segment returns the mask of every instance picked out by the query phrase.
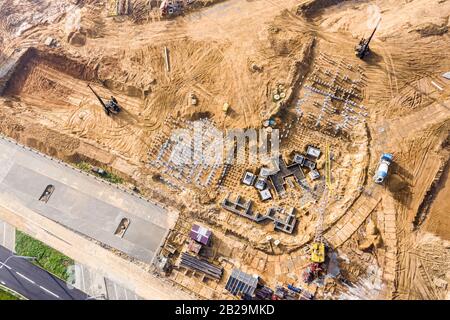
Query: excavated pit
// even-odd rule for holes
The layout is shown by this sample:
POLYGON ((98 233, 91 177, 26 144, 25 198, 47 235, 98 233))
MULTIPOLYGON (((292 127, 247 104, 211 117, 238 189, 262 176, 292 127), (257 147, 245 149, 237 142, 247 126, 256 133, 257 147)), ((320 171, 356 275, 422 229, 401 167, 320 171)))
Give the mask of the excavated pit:
POLYGON ((0 98, 4 103, 4 107, 0 112, 0 130, 20 143, 40 151, 48 155, 71 163, 88 162, 94 165, 104 166, 127 181, 131 181, 130 167, 123 161, 123 157, 141 156, 138 150, 145 151, 139 138, 140 131, 132 127, 137 124, 136 118, 141 106, 141 100, 124 94, 110 92, 110 88, 100 85, 96 70, 85 64, 57 54, 44 52, 34 47, 24 50, 15 52, 0 62, 2 93, 0 98), (122 113, 113 117, 107 117, 98 101, 87 86, 89 82, 101 96, 107 98, 113 94, 125 107, 122 113), (113 144, 120 150, 120 154, 112 154, 108 151, 113 144))
POLYGON ((55 54, 45 53, 34 48, 30 48, 24 52, 18 60, 8 78, 3 91, 3 95, 7 97, 15 97, 22 101, 35 105, 49 108, 53 105, 60 106, 75 104, 68 97, 77 93, 77 90, 72 86, 73 82, 81 83, 83 81, 87 82, 96 80, 96 71, 83 64, 73 61, 66 57, 55 54))

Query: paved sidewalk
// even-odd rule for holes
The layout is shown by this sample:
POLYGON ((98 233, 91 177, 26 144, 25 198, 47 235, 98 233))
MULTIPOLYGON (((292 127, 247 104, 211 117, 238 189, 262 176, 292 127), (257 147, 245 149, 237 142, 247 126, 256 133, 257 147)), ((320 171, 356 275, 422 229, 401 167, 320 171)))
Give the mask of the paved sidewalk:
POLYGON ((132 257, 147 263, 152 262, 156 252, 166 236, 171 225, 175 222, 174 215, 162 208, 148 201, 77 170, 65 164, 18 145, 6 139, 0 138, 0 206, 13 212, 20 210, 24 207, 78 232, 125 253, 132 257), (120 222, 125 218, 131 222, 122 237, 115 234, 120 222), (55 188, 47 200, 41 198, 48 186, 55 188))
POLYGON ((15 239, 16 239, 15 235, 16 229, 12 226, 9 224, 5 222, 0 220, 0 246, 2 246, 10 250, 11 251, 15 251, 15 239))
POLYGON ((73 285, 77 288, 89 294, 89 295, 98 299, 117 300, 141 300, 142 298, 138 296, 131 290, 120 285, 106 277, 101 273, 81 264, 75 264, 74 279, 73 285))

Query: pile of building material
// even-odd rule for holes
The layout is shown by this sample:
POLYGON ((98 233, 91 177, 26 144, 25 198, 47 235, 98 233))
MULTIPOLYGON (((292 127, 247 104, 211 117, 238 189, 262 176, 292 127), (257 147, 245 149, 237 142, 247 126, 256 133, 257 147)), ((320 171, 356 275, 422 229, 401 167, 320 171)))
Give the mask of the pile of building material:
POLYGON ((257 288, 255 291, 255 298, 259 300, 271 300, 274 292, 273 291, 273 290, 266 286, 262 286, 261 288, 257 288))
POLYGON ((120 15, 128 15, 130 11, 130 7, 131 5, 130 0, 118 0, 117 3, 117 14, 120 15))
POLYGON ((214 279, 221 280, 223 273, 223 268, 219 266, 216 266, 204 260, 195 257, 187 253, 183 253, 181 259, 180 266, 186 268, 195 270, 205 274, 205 275, 214 279))
POLYGON ((129 0, 109 0, 108 3, 108 15, 110 16, 114 16, 127 15, 130 13, 131 9, 131 1, 129 0))
POLYGON ((225 287, 227 291, 234 295, 242 294, 243 295, 254 296, 256 290, 259 282, 259 277, 254 275, 247 274, 238 269, 233 269, 232 273, 229 278, 225 287))
POLYGON ((188 246, 189 250, 190 251, 198 255, 200 252, 203 246, 209 246, 211 243, 212 232, 204 227, 196 224, 194 224, 191 229, 190 234, 189 232, 190 241, 188 246))
POLYGON ((205 227, 194 224, 191 229, 190 236, 191 239, 196 241, 201 244, 207 246, 211 243, 212 232, 206 228, 205 227))

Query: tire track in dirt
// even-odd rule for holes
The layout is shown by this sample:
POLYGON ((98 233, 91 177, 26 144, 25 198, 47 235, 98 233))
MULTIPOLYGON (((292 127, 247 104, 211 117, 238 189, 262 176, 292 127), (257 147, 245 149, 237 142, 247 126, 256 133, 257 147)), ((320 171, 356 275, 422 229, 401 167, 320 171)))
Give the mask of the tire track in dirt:
MULTIPOLYGON (((38 74, 38 78, 27 78, 22 92, 19 93, 20 99, 33 107, 43 121, 50 121, 53 127, 71 134, 80 134, 82 138, 96 141, 103 147, 108 149, 115 148, 127 159, 131 159, 148 147, 148 143, 144 141, 142 137, 144 133, 142 122, 135 116, 143 106, 140 99, 132 98, 119 93, 115 95, 123 108, 122 112, 113 118, 106 116, 98 102, 88 87, 86 82, 75 78, 52 68, 41 64, 31 64, 32 74, 38 74), (67 95, 59 102, 37 93, 27 93, 28 80, 36 82, 42 79, 46 79, 67 89, 67 95)), ((101 96, 106 97, 105 89, 95 84, 91 84, 101 96)), ((32 83, 33 87, 39 88, 39 83, 32 83)))

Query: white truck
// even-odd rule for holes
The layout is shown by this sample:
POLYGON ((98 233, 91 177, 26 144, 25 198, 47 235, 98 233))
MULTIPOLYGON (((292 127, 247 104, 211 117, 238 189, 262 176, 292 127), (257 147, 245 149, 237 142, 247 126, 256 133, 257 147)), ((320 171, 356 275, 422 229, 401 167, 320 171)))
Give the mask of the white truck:
POLYGON ((374 179, 375 183, 380 184, 382 184, 387 176, 389 167, 393 160, 393 155, 389 153, 385 153, 381 156, 379 165, 376 173, 375 174, 374 179))

